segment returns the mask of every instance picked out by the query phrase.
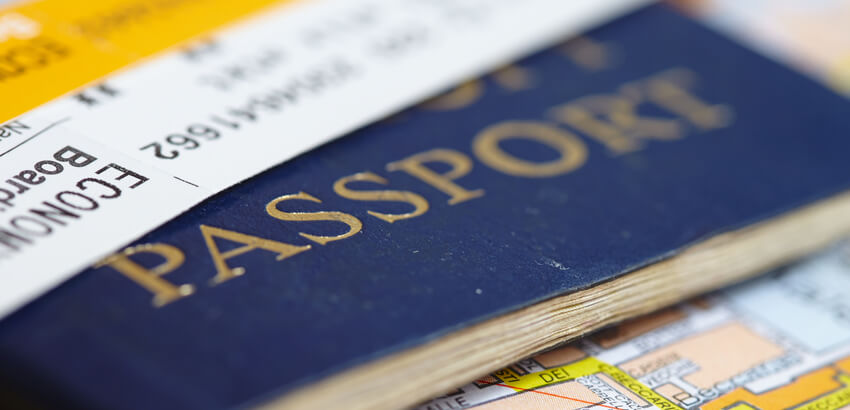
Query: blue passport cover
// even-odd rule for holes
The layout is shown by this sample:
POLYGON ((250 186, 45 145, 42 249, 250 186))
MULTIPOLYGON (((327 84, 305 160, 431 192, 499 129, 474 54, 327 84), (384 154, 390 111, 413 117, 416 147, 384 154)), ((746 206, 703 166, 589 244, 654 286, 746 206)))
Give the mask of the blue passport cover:
POLYGON ((220 194, 139 240, 135 252, 84 272, 0 323, 0 371, 11 384, 59 403, 89 408, 204 409, 238 406, 288 391, 333 373, 440 337, 451 332, 530 304, 606 281, 661 259, 708 236, 756 222, 847 189, 850 178, 850 104, 808 80, 729 41, 662 6, 650 6, 587 34, 607 51, 550 49, 532 56, 506 70, 465 85, 438 100, 404 112, 299 157, 220 194), (126 274, 129 262, 173 286, 159 288, 160 298, 126 274))

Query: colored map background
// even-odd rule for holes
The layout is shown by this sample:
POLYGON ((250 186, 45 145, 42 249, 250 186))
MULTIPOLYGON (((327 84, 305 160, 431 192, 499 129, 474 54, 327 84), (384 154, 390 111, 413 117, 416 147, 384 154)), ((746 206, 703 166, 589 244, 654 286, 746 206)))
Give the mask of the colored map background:
POLYGON ((676 409, 850 409, 850 244, 844 244, 804 262, 732 288, 604 330, 579 341, 525 360, 481 378, 420 406, 419 410, 442 410, 477 407, 484 409, 676 409))

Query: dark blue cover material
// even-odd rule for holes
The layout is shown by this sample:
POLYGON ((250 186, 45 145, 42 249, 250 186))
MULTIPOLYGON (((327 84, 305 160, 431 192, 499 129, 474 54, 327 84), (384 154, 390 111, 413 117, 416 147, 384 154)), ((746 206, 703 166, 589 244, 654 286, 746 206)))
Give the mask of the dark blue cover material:
MULTIPOLYGON (((166 243, 183 250, 185 263, 160 278, 174 284, 193 284, 196 292, 156 308, 150 292, 109 266, 85 271, 0 324, 0 373, 19 386, 88 408, 207 409, 234 406, 293 389, 343 369, 419 344, 523 306, 605 281, 656 261, 710 235, 748 224, 845 190, 850 182, 850 104, 819 86, 728 41, 661 6, 652 6, 591 32, 588 37, 609 46, 611 66, 586 49, 580 65, 556 48, 517 63, 522 75, 491 76, 458 92, 439 109, 418 107, 315 150, 222 193, 141 239, 137 244, 166 243), (471 161, 473 169, 453 182, 469 191, 484 189, 484 195, 450 205, 447 193, 403 170, 388 170, 387 164, 438 148, 456 150, 471 161), (274 241, 312 248, 278 261, 274 252, 257 248, 225 260, 230 267, 245 267, 245 274, 213 286, 216 269, 199 228, 201 224, 274 241), (418 216, 389 223, 367 213, 399 214, 413 212, 410 203, 345 200, 331 188, 339 178, 369 170, 387 181, 350 183, 351 190, 411 190, 428 202, 429 210, 418 216), (276 197, 303 191, 322 201, 289 200, 272 207, 282 212, 339 211, 357 218, 363 225, 358 234, 322 245, 297 233, 338 236, 351 228, 341 221, 282 221, 267 214, 266 205, 276 197), (563 153, 524 137, 501 142, 500 148, 514 159, 499 158, 485 140, 473 151, 477 133, 506 121, 524 121, 514 131, 533 134, 564 149, 563 153), (601 93, 621 97, 586 99, 574 104, 570 120, 587 128, 563 124, 564 104, 601 93), (600 144, 605 122, 631 139, 600 144), (593 124, 587 115, 595 106, 603 115, 593 124), (641 122, 628 114, 636 99, 641 122), (668 101, 667 109, 653 101, 668 101)), ((130 258, 142 266, 154 267, 163 259, 144 251, 130 258)), ((244 245, 221 238, 215 242, 223 253, 244 245)), ((435 162, 426 165, 439 175, 451 166, 435 162)))

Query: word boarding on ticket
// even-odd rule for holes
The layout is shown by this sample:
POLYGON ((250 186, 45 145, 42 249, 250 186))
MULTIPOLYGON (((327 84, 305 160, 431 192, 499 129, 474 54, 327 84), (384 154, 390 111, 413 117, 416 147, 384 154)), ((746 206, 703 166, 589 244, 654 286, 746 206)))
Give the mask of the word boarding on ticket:
POLYGON ((5 315, 114 250, 218 192, 309 149, 362 126, 459 82, 647 2, 639 0, 459 0, 338 0, 284 1, 258 0, 104 0, 84 2, 45 1, 13 2, 0 7, 0 192, 0 315, 5 315))

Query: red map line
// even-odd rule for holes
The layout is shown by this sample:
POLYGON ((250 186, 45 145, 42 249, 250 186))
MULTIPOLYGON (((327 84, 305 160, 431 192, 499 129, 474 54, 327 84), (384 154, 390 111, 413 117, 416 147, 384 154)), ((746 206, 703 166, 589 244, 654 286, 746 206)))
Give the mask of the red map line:
POLYGON ((504 384, 484 381, 480 380, 476 382, 483 384, 493 385, 529 392, 550 396, 574 401, 606 408, 616 410, 624 410, 619 408, 602 404, 570 397, 540 391, 531 389, 527 389, 508 385, 504 384))

